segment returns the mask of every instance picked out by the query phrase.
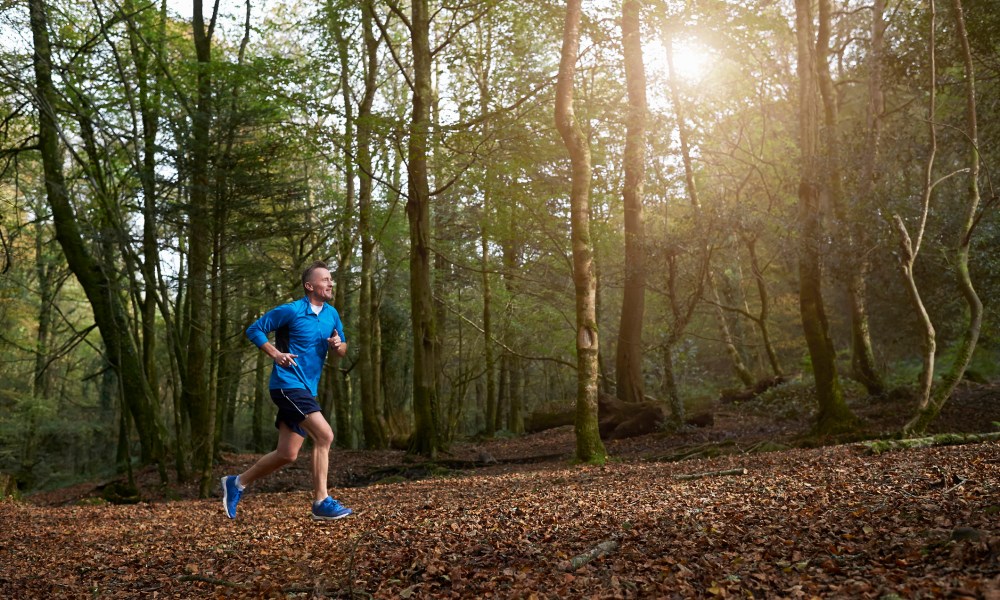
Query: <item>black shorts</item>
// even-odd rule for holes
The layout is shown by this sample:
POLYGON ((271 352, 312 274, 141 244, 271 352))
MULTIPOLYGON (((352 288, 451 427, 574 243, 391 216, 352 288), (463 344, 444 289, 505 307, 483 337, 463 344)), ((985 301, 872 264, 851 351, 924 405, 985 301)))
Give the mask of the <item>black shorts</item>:
POLYGON ((314 412, 320 412, 321 408, 314 397, 307 389, 283 389, 270 389, 271 400, 276 404, 278 409, 275 421, 275 427, 280 429, 280 423, 284 423, 293 431, 303 437, 307 437, 307 433, 300 425, 307 415, 314 412))

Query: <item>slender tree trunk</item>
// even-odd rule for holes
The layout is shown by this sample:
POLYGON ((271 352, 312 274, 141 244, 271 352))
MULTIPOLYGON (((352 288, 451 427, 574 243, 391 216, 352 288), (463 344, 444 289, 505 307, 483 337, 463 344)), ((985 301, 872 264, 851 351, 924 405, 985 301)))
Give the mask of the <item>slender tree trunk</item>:
POLYGON ((413 62, 413 83, 412 116, 408 147, 408 196, 406 206, 410 236, 410 294, 413 341, 413 407, 415 419, 415 430, 410 443, 410 451, 434 458, 440 446, 437 418, 438 391, 436 386, 437 362, 434 352, 436 331, 431 283, 430 242, 430 194, 427 164, 427 149, 430 119, 431 85, 431 51, 429 41, 429 9, 427 0, 411 0, 411 31, 413 62))
MULTIPOLYGON (((494 213, 493 193, 496 180, 493 169, 487 167, 484 172, 483 195, 483 204, 481 220, 480 252, 481 280, 483 307, 483 333, 485 372, 485 436, 494 437, 496 430, 497 406, 497 378, 495 344, 493 337, 493 295, 490 268, 490 255, 489 248, 491 231, 490 226, 494 213)), ((477 28, 477 51, 484 58, 473 66, 479 91, 479 108, 481 116, 489 113, 490 95, 490 81, 492 69, 493 37, 492 21, 486 19, 485 24, 477 28)), ((490 136, 489 119, 484 119, 481 134, 484 140, 490 136)))
MULTIPOLYGON (((159 246, 157 234, 156 138, 159 127, 159 113, 160 95, 158 86, 149 71, 149 60, 152 49, 141 41, 139 29, 133 15, 135 11, 133 0, 125 0, 124 11, 128 16, 128 34, 129 46, 136 72, 138 103, 141 125, 141 162, 139 166, 139 176, 142 186, 142 213, 143 217, 141 266, 144 283, 144 295, 141 307, 143 365, 152 391, 157 395, 159 391, 159 377, 156 361, 157 267, 159 263, 159 246)), ((158 30, 154 41, 157 52, 162 48, 166 18, 166 1, 161 3, 157 26, 158 30)))
POLYGON ((756 322, 761 334, 761 339, 772 371, 775 376, 783 376, 783 371, 771 338, 768 324, 770 313, 770 299, 767 286, 756 250, 756 239, 747 237, 745 241, 751 261, 751 266, 758 292, 760 307, 756 322))
POLYGON ((590 236, 590 216, 589 197, 591 181, 590 147, 573 113, 573 89, 579 48, 580 24, 582 15, 581 0, 568 0, 555 101, 555 119, 557 128, 569 153, 572 167, 571 202, 571 232, 573 263, 573 275, 576 304, 577 394, 575 428, 576 434, 576 456, 578 460, 590 462, 604 462, 607 453, 598 431, 598 331, 595 302, 596 296, 592 246, 590 236))
MULTIPOLYGON (((831 433, 852 425, 854 418, 843 399, 835 362, 835 353, 829 331, 822 293, 822 276, 820 247, 823 235, 821 221, 820 190, 822 185, 818 151, 818 123, 816 101, 816 63, 812 40, 813 22, 810 0, 796 0, 797 69, 799 81, 799 114, 801 163, 798 193, 799 201, 799 284, 800 312, 815 379, 819 411, 816 427, 817 433, 831 433)), ((826 15, 821 7, 821 24, 826 15)), ((821 6, 828 0, 820 0, 821 6)))
POLYGON ((905 426, 904 431, 909 434, 923 433, 930 424, 936 419, 945 403, 955 390, 970 362, 981 331, 983 315, 983 305, 972 283, 969 271, 969 256, 971 239, 976 222, 980 199, 978 180, 980 169, 980 160, 978 148, 978 131, 974 65, 961 0, 953 0, 954 23, 964 67, 965 85, 965 133, 968 139, 968 183, 964 214, 954 259, 954 265, 961 293, 968 310, 966 327, 956 347, 954 362, 928 400, 920 404, 915 415, 905 426))
POLYGON ((197 95, 192 127, 192 156, 189 218, 187 296, 188 306, 187 374, 184 387, 184 400, 191 418, 192 455, 199 482, 199 494, 206 498, 212 488, 212 466, 215 449, 214 439, 216 412, 210 387, 210 358, 208 354, 211 332, 211 317, 208 304, 208 277, 212 239, 211 200, 208 167, 212 151, 210 133, 212 116, 211 41, 215 16, 205 28, 202 0, 193 0, 193 35, 197 61, 197 95))
POLYGON ((922 369, 919 379, 919 389, 917 399, 918 407, 922 410, 929 405, 935 367, 936 341, 936 333, 915 281, 914 266, 921 247, 933 194, 933 173, 937 147, 937 141, 935 121, 936 113, 936 6, 934 0, 928 0, 929 29, 928 34, 928 67, 929 73, 927 126, 928 130, 928 154, 925 162, 920 217, 915 233, 915 239, 911 239, 907 228, 902 218, 897 214, 892 215, 899 237, 900 252, 898 256, 900 269, 903 276, 907 293, 920 323, 920 328, 922 351, 922 369))
MULTIPOLYGON (((685 176, 685 186, 697 220, 703 228, 705 224, 697 186, 695 182, 689 142, 689 135, 685 119, 685 109, 682 102, 673 63, 672 36, 667 32, 665 45, 668 69, 668 80, 677 123, 681 151, 681 155, 685 176)), ((713 273, 710 267, 706 273, 706 281, 714 308, 714 312, 722 342, 730 359, 735 373, 744 385, 749 386, 754 383, 754 378, 745 365, 732 337, 720 299, 713 273)), ((703 250, 706 255, 710 255, 710 249, 707 245, 703 250)))
POLYGON ((106 347, 108 360, 120 378, 127 407, 134 417, 142 448, 143 462, 158 462, 161 467, 161 477, 165 477, 162 460, 165 432, 156 412, 154 398, 144 371, 141 358, 130 333, 126 307, 116 284, 89 251, 81 236, 65 183, 59 141, 59 130, 54 107, 60 100, 52 81, 51 55, 46 10, 44 0, 31 0, 29 4, 30 20, 34 47, 33 62, 36 85, 35 99, 39 116, 39 133, 38 142, 44 170, 46 195, 51 209, 56 238, 64 252, 70 269, 77 278, 91 305, 96 323, 106 347))
MULTIPOLYGON (((868 313, 866 305, 866 277, 869 266, 864 249, 861 245, 860 229, 855 223, 857 216, 851 216, 844 202, 843 182, 839 136, 839 112, 838 99, 830 69, 831 6, 829 0, 819 0, 819 26, 817 32, 815 59, 818 85, 823 106, 824 120, 822 143, 824 154, 823 169, 827 175, 827 188, 830 202, 837 216, 838 226, 842 232, 840 243, 841 249, 846 258, 846 291, 851 309, 852 375, 863 384, 871 395, 881 395, 886 389, 876 367, 869 329, 868 313)), ((873 153, 866 161, 866 168, 873 168, 877 158, 873 153)), ((874 149, 875 143, 868 143, 869 153, 874 149)))
POLYGON ((684 405, 677 388, 673 364, 673 345, 669 343, 665 343, 661 348, 662 364, 663 370, 662 393, 667 399, 671 414, 671 423, 674 427, 678 427, 684 423, 685 419, 685 410, 684 405))
POLYGON ((360 397, 365 448, 379 449, 387 447, 386 425, 379 407, 378 383, 374 354, 379 351, 373 344, 374 313, 377 309, 373 301, 372 288, 375 246, 371 213, 372 205, 371 109, 377 90, 378 64, 378 41, 372 31, 374 0, 365 0, 362 5, 362 29, 365 46, 365 84, 363 97, 359 105, 357 150, 359 169, 359 230, 361 238, 361 283, 359 297, 358 367, 360 379, 360 397))
MULTIPOLYGON (((875 356, 872 348, 868 322, 868 312, 865 305, 867 278, 871 268, 871 262, 863 246, 866 238, 862 219, 854 217, 850 226, 854 231, 853 239, 855 244, 861 246, 860 252, 848 251, 856 261, 856 266, 850 270, 848 284, 851 307, 851 369, 853 377, 861 382, 872 396, 885 394, 885 384, 875 365, 875 356)), ((879 148, 881 144, 881 117, 885 107, 882 92, 882 62, 886 23, 884 18, 885 0, 874 0, 872 5, 871 48, 869 55, 868 100, 868 130, 865 145, 866 156, 864 160, 857 199, 858 205, 872 197, 878 177, 879 148)))
POLYGON ((45 253, 43 238, 44 234, 44 228, 40 219, 36 219, 34 235, 35 251, 35 270, 39 292, 38 323, 36 338, 34 369, 32 383, 32 396, 36 399, 49 397, 51 378, 46 374, 50 354, 49 349, 53 304, 56 292, 52 278, 53 268, 45 253))
POLYGON ((496 371, 495 367, 494 346, 492 328, 492 293, 489 272, 489 241, 487 223, 489 205, 490 191, 487 187, 484 191, 484 209, 483 222, 481 226, 481 259, 482 279, 484 352, 486 387, 485 391, 486 397, 485 433, 487 437, 494 437, 496 430, 495 424, 497 411, 496 371))
MULTIPOLYGON (((34 365, 31 390, 32 398, 36 401, 49 398, 52 378, 48 371, 50 356, 51 329, 54 300, 58 290, 53 279, 54 267, 46 256, 44 238, 45 228, 41 219, 36 219, 34 228, 35 268, 39 297, 34 365)), ((19 477, 30 482, 34 480, 33 469, 36 463, 37 421, 37 411, 29 411, 28 423, 23 434, 23 444, 20 458, 19 477)))
MULTIPOLYGON (((599 393, 611 395, 615 394, 614 382, 614 378, 609 372, 608 366, 604 356, 604 352, 602 350, 598 355, 599 393)), ((595 311, 597 322, 603 322, 604 290, 602 271, 600 267, 600 261, 595 259, 594 264, 595 290, 595 311)))
POLYGON ((510 380, 508 385, 509 397, 509 410, 507 424, 508 431, 515 435, 522 435, 524 432, 524 400, 523 396, 524 388, 523 382, 524 378, 524 367, 523 362, 519 357, 511 356, 510 380))
MULTIPOLYGON (((332 16, 340 66, 340 83, 345 113, 344 117, 345 123, 342 141, 344 150, 345 192, 339 239, 337 265, 334 272, 335 290, 334 303, 344 322, 348 322, 348 302, 346 294, 354 249, 354 240, 350 225, 350 218, 354 211, 356 193, 354 164, 355 158, 350 155, 355 143, 355 123, 352 94, 348 45, 350 41, 345 37, 343 29, 346 25, 336 12, 332 16)), ((326 373, 333 378, 332 386, 337 446, 348 448, 354 447, 352 417, 352 397, 348 392, 344 375, 339 367, 340 357, 334 354, 328 359, 333 365, 326 373)))
POLYGON ((642 4, 639 0, 624 0, 622 4, 622 18, 621 23, 628 102, 624 156, 624 184, 623 188, 625 255, 625 275, 619 333, 616 354, 617 397, 626 402, 644 402, 642 330, 643 326, 645 288, 645 243, 643 205, 646 147, 646 85, 641 38, 640 12, 642 4))
MULTIPOLYGON (((506 348, 511 348, 516 345, 513 328, 514 316, 517 311, 515 300, 514 275, 519 269, 522 253, 521 243, 515 231, 501 243, 503 271, 502 279, 507 300, 502 338, 506 348)), ((507 410, 506 419, 501 419, 501 402, 498 401, 497 420, 497 429, 505 428, 511 432, 523 431, 523 420, 521 399, 517 397, 517 382, 521 365, 517 357, 504 350, 501 364, 503 385, 502 404, 507 410)), ((516 222, 512 215, 508 222, 516 222)))
POLYGON ((502 351, 499 362, 499 367, 496 404, 495 408, 493 425, 494 431, 500 431, 504 429, 504 407, 509 404, 509 384, 510 378, 509 359, 509 355, 506 351, 502 351))

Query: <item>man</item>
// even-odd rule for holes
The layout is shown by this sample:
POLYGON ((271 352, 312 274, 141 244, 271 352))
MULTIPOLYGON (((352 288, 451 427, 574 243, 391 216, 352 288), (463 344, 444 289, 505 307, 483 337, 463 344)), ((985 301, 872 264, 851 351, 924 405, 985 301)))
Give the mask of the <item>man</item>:
POLYGON ((246 486, 286 465, 294 462, 307 435, 313 439, 312 470, 314 497, 311 514, 314 520, 331 520, 346 517, 354 512, 329 496, 327 486, 328 462, 333 433, 316 400, 318 384, 328 348, 342 358, 348 352, 342 323, 336 309, 327 304, 333 293, 333 282, 326 264, 317 260, 303 271, 301 279, 305 294, 305 298, 271 309, 246 330, 247 337, 274 361, 269 387, 272 401, 278 406, 275 424, 279 431, 278 448, 261 458, 244 473, 222 477, 223 501, 228 518, 235 518, 237 505, 246 486), (275 332, 275 344, 268 342, 267 334, 275 332))

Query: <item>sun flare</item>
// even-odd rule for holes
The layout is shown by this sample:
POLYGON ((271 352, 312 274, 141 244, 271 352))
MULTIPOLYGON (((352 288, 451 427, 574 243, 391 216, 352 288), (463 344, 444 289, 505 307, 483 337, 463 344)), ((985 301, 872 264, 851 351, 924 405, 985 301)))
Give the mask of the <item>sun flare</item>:
MULTIPOLYGON (((671 45, 673 52, 674 73, 678 78, 688 81, 699 81, 711 67, 712 56, 706 47, 693 40, 676 40, 671 45)), ((664 62, 666 59, 666 48, 664 48, 664 62)))

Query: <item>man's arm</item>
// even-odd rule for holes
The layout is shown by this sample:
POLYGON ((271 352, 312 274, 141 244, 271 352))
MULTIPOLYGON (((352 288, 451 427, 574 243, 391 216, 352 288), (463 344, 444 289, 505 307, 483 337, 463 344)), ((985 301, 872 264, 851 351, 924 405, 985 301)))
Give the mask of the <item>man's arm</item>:
POLYGON ((341 358, 347 355, 347 342, 342 341, 339 334, 335 328, 333 337, 327 339, 330 347, 341 358))
POLYGON ((258 347, 273 359, 276 364, 284 367, 297 366, 297 364, 294 359, 298 357, 298 355, 289 353, 281 353, 274 345, 269 342, 266 342, 262 345, 258 347))
POLYGON ((333 333, 332 337, 327 339, 330 348, 341 358, 347 355, 347 342, 342 339, 346 337, 343 333, 343 325, 338 313, 335 318, 333 333))
POLYGON ((295 359, 297 355, 279 351, 275 346, 268 341, 267 334, 288 323, 294 315, 292 308, 288 305, 283 305, 270 310, 249 326, 246 332, 247 337, 259 348, 274 360, 276 364, 285 367, 296 365, 295 359))

